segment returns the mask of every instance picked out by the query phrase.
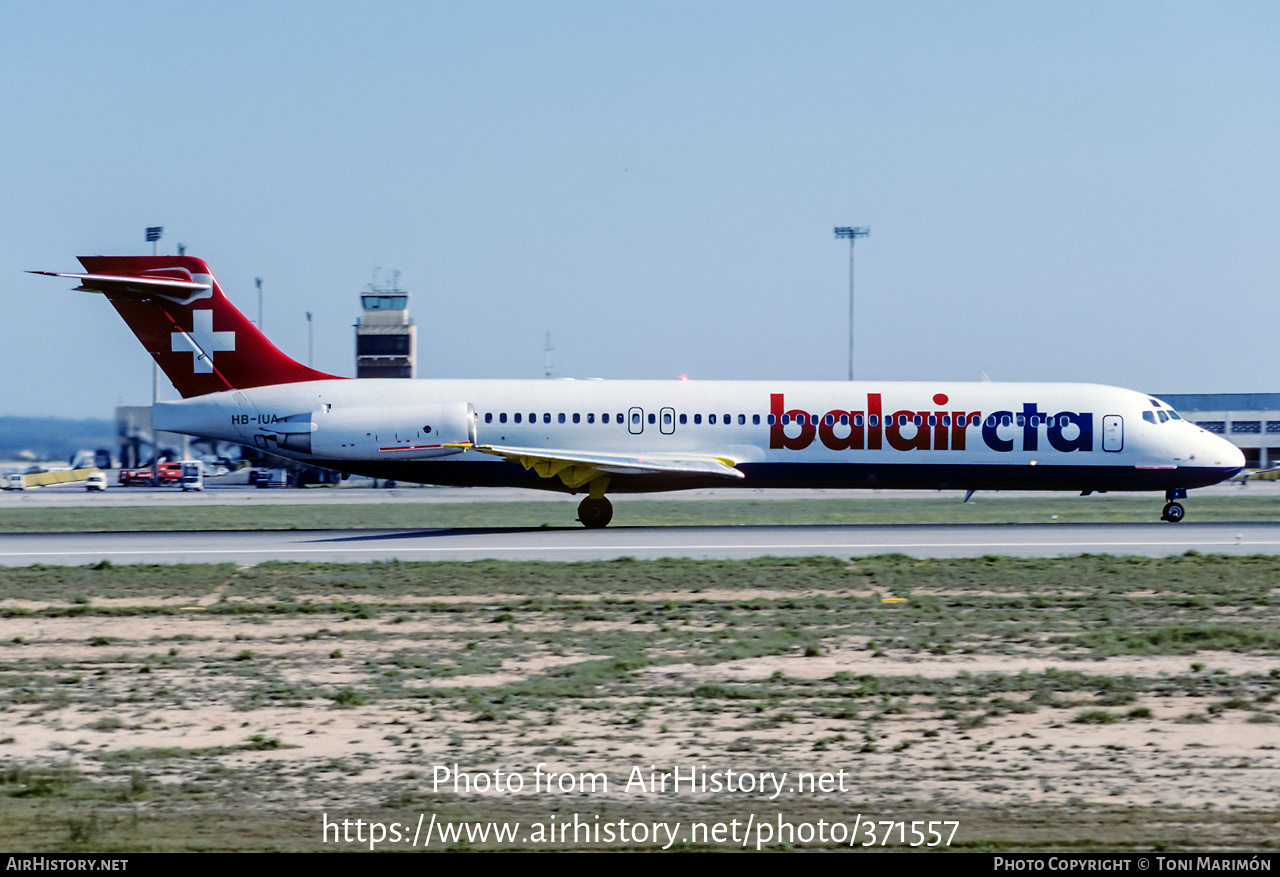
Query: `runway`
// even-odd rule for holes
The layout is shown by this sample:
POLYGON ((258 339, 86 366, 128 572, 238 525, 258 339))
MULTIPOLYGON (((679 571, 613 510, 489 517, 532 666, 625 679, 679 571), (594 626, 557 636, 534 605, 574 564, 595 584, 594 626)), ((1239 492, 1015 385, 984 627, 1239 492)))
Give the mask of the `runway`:
POLYGON ((765 556, 861 556, 896 552, 920 558, 976 557, 991 554, 1025 557, 1049 557, 1092 554, 1171 556, 1193 550, 1204 553, 1239 555, 1280 553, 1280 523, 1207 523, 1174 524, 1060 524, 848 526, 618 527, 592 531, 581 528, 297 531, 239 531, 0 534, 0 565, 13 567, 40 564, 75 566, 108 560, 115 564, 234 563, 245 566, 268 561, 352 562, 383 561, 467 561, 487 559, 558 561, 677 558, 741 559, 765 556))

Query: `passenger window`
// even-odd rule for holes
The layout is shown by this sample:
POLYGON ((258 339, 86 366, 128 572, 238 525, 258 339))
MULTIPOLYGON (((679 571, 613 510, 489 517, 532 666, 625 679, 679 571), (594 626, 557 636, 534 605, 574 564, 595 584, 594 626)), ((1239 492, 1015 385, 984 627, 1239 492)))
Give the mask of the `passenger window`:
POLYGON ((558 413, 558 423, 562 424, 566 422, 566 415, 563 413, 558 413))
POLYGON ((616 413, 615 419, 616 423, 621 424, 625 423, 622 413, 616 413))
POLYGON ((603 413, 600 421, 604 424, 608 424, 610 421, 610 417, 608 413, 603 413))
POLYGON ((695 425, 700 425, 702 422, 702 414, 695 414, 693 419, 695 425))
POLYGON ((784 413, 781 418, 782 425, 789 425, 791 421, 790 416, 784 413))
POLYGON ((1000 418, 1001 425, 1006 427, 1011 425, 1013 421, 1011 415, 1005 415, 1000 418))
POLYGON ((739 413, 738 418, 738 425, 745 425, 746 421, 745 415, 739 413))
POLYGON ((723 417, 723 423, 726 425, 730 424, 732 421, 731 415, 725 414, 723 417))
POLYGON ((824 423, 829 426, 834 425, 834 417, 831 413, 824 416, 824 423))
POLYGON ((543 414, 543 422, 549 424, 551 421, 551 414, 548 412, 543 414))
POLYGON ((1144 420, 1152 424, 1156 424, 1156 418, 1154 412, 1150 410, 1144 410, 1142 416, 1144 420))
POLYGON ((514 413, 514 423, 521 423, 522 419, 522 415, 519 413, 514 413))
POLYGON ((492 413, 485 413, 485 423, 492 423, 493 419, 492 413))
POLYGON ((760 419, 760 415, 755 414, 752 421, 753 425, 760 425, 761 420, 760 419))
POLYGON ((1017 414, 1015 420, 1016 425, 1020 427, 1025 427, 1025 416, 1021 414, 1017 414))
POLYGON ((656 415, 651 412, 648 416, 648 420, 649 424, 656 424, 656 415))
POLYGON ((771 426, 776 424, 775 414, 769 414, 767 417, 767 424, 771 426))
POLYGON ((595 413, 587 413, 587 423, 592 425, 595 421, 595 413))
POLYGON ((715 424, 717 421, 717 417, 714 413, 708 416, 708 424, 715 424))
POLYGON ((499 423, 507 423, 507 414, 504 412, 499 414, 499 423))
POLYGON ((537 422, 537 418, 536 413, 530 413, 528 417, 528 423, 533 424, 537 422))
POLYGON ((687 415, 683 413, 679 415, 679 422, 682 426, 687 424, 687 415))
POLYGON ((632 423, 638 425, 641 421, 641 416, 639 412, 632 413, 632 423))
POLYGON ((572 422, 576 424, 581 423, 581 417, 579 413, 574 413, 572 416, 572 422))
POLYGON ((849 414, 842 414, 840 417, 840 421, 841 425, 849 425, 849 414))
POLYGON ((868 425, 874 427, 879 425, 879 416, 873 414, 868 416, 867 421, 868 425))
POLYGON ((672 415, 669 413, 663 413, 663 425, 671 425, 673 421, 672 420, 672 415))

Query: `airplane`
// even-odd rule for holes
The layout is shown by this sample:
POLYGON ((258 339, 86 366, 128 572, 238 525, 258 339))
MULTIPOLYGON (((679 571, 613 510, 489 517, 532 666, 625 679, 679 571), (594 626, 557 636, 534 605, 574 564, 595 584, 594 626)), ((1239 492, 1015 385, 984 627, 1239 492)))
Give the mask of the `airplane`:
POLYGON ((1242 470, 1245 458, 1236 446, 1180 418, 1167 403, 1143 393, 1102 385, 1059 383, 832 382, 349 379, 314 370, 285 355, 228 300, 203 259, 184 256, 81 256, 84 273, 29 272, 78 281, 78 290, 104 294, 183 397, 155 404, 155 429, 229 441, 344 473, 436 485, 531 487, 584 495, 577 519, 588 528, 607 527, 613 516, 608 495, 708 487, 893 489, 920 488, 977 490, 1165 491, 1162 521, 1182 521, 1187 490, 1224 481, 1242 470))

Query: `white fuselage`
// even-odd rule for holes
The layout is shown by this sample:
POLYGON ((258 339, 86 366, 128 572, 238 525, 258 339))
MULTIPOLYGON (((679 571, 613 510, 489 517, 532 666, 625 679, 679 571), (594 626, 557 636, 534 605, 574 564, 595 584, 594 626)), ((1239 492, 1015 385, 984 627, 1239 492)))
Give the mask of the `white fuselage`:
POLYGON ((156 405, 155 428, 226 440, 339 470, 425 483, 507 485, 566 489, 562 483, 474 449, 475 445, 628 455, 690 454, 726 460, 746 476, 740 479, 646 475, 615 478, 611 491, 649 491, 718 484, 754 487, 943 487, 976 489, 1163 490, 1204 486, 1231 476, 1244 465, 1242 453, 1230 443, 1182 420, 1164 404, 1146 394, 1102 385, 1017 383, 412 380, 365 379, 304 382, 217 393, 156 405))

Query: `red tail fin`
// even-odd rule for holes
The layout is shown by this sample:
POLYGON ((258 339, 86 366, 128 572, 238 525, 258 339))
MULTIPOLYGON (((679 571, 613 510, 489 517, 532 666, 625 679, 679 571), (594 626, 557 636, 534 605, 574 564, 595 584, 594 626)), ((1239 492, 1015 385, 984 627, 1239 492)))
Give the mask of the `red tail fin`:
POLYGON ((203 260, 185 256, 96 256, 79 258, 88 275, 71 275, 81 280, 83 290, 103 292, 184 398, 226 390, 336 378, 300 364, 283 353, 227 299, 203 260))

